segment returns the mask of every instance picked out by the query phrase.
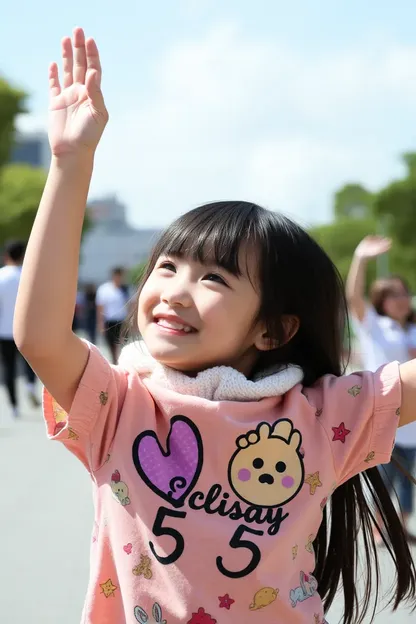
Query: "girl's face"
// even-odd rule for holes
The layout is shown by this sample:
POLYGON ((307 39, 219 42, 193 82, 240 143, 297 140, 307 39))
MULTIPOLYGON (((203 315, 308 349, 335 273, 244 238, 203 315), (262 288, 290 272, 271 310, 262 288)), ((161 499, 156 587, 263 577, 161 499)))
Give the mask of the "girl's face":
POLYGON ((138 313, 138 324, 140 332, 151 355, 160 362, 175 369, 192 374, 213 366, 228 365, 249 376, 261 350, 270 348, 263 323, 255 322, 260 306, 260 296, 253 284, 256 273, 256 258, 254 253, 242 262, 241 266, 247 267, 247 272, 236 276, 217 266, 203 264, 190 258, 161 256, 143 287, 139 298, 138 313))
POLYGON ((386 315, 402 324, 408 317, 411 311, 411 298, 403 283, 398 279, 394 279, 391 284, 390 293, 385 298, 383 304, 383 308, 386 315))

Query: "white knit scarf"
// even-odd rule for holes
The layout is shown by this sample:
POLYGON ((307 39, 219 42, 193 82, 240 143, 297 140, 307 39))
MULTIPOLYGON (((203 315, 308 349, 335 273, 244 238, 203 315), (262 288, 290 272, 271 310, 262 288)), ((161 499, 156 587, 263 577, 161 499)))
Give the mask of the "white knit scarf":
POLYGON ((194 377, 190 377, 176 370, 161 364, 151 357, 142 341, 138 341, 126 345, 122 350, 119 360, 120 366, 136 372, 141 376, 149 378, 165 387, 182 394, 196 396, 210 400, 249 401, 257 400, 268 397, 283 395, 303 380, 303 372, 300 367, 293 365, 288 365, 283 368, 266 371, 252 380, 248 380, 245 375, 229 366, 218 366, 201 371, 194 377))

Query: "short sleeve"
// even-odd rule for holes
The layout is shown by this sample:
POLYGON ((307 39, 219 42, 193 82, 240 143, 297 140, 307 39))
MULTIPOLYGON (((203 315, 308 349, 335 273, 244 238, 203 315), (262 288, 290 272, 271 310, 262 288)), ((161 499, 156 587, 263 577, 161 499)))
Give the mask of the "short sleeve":
POLYGON ((351 321, 354 332, 358 334, 362 331, 371 335, 378 326, 380 318, 375 310, 372 305, 366 304, 364 316, 361 322, 352 312, 351 317, 351 321))
POLYGON ((47 434, 50 439, 61 441, 71 452, 79 458, 91 473, 99 469, 106 461, 116 432, 128 385, 127 372, 119 367, 111 365, 94 345, 88 343, 90 351, 87 364, 77 390, 69 413, 64 411, 45 388, 43 394, 43 409, 47 430, 47 434))
POLYGON ((412 324, 409 325, 407 336, 408 347, 412 349, 416 349, 416 325, 412 323, 412 324))
POLYGON ((375 373, 368 372, 356 373, 341 377, 325 376, 314 386, 305 390, 308 401, 316 408, 316 416, 328 439, 339 485, 360 472, 379 464, 389 463, 399 422, 401 398, 401 390, 399 365, 396 361, 382 367, 375 373))
POLYGON ((96 296, 96 304, 102 306, 100 305, 104 305, 105 301, 105 296, 104 285, 102 285, 97 289, 96 296))

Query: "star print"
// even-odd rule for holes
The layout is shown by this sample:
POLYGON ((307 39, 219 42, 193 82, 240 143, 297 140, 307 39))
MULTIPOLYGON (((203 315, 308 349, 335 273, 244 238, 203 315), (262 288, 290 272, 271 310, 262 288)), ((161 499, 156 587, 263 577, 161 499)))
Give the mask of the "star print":
POLYGON ((307 483, 310 487, 310 495, 314 495, 317 487, 322 487, 322 483, 320 480, 319 475, 319 471, 316 472, 308 475, 305 479, 305 483, 307 483))
POLYGON ((356 385, 348 389, 348 393, 355 398, 355 397, 359 395, 362 389, 362 386, 361 386, 356 385))
POLYGON ((76 441, 79 440, 79 436, 72 428, 68 427, 68 439, 71 439, 76 441))
POLYGON ((225 594, 224 596, 219 596, 218 599, 220 604, 219 605, 220 608, 224 608, 228 610, 230 610, 230 608, 235 601, 231 597, 230 599, 229 594, 225 594))
POLYGON ((346 429, 343 421, 338 427, 332 427, 334 434, 332 441, 340 441, 343 443, 345 443, 346 436, 350 433, 350 430, 346 429))
POLYGON ((367 463, 370 463, 374 458, 375 457, 375 453, 376 452, 373 451, 369 452, 365 460, 363 460, 367 463))
POLYGON ((298 545, 294 545, 296 546, 292 547, 292 557, 293 561, 297 556, 298 552, 298 545))
POLYGON ((313 554, 313 545, 314 535, 312 534, 310 536, 309 534, 307 545, 306 543, 305 548, 309 553, 313 554))
POLYGON ((114 593, 117 588, 118 590, 118 587, 113 584, 110 578, 104 583, 100 584, 100 586, 102 590, 102 592, 105 596, 107 599, 110 595, 114 597, 114 593))

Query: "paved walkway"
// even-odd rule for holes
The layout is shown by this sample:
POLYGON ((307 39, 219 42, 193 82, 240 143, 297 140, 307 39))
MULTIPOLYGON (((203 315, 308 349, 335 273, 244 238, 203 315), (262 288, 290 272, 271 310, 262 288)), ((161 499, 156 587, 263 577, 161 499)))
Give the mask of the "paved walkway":
MULTIPOLYGON (((88 576, 90 534, 92 522, 91 486, 87 473, 80 463, 58 444, 47 442, 40 410, 34 410, 25 402, 21 421, 11 429, 2 428, 9 411, 4 388, 0 386, 0 473, 3 479, 2 495, 0 501, 0 624, 75 624, 79 622, 88 576)), ((375 618, 376 624, 408 624, 416 622, 416 615, 403 608, 394 614, 385 611, 375 618)), ((392 570, 385 555, 383 561, 383 582, 388 585, 392 570)), ((330 624, 338 622, 342 614, 340 605, 336 606, 328 617, 330 624)), ((20 384, 20 392, 24 397, 24 386, 20 384)), ((416 533, 416 521, 413 526, 416 533)))

